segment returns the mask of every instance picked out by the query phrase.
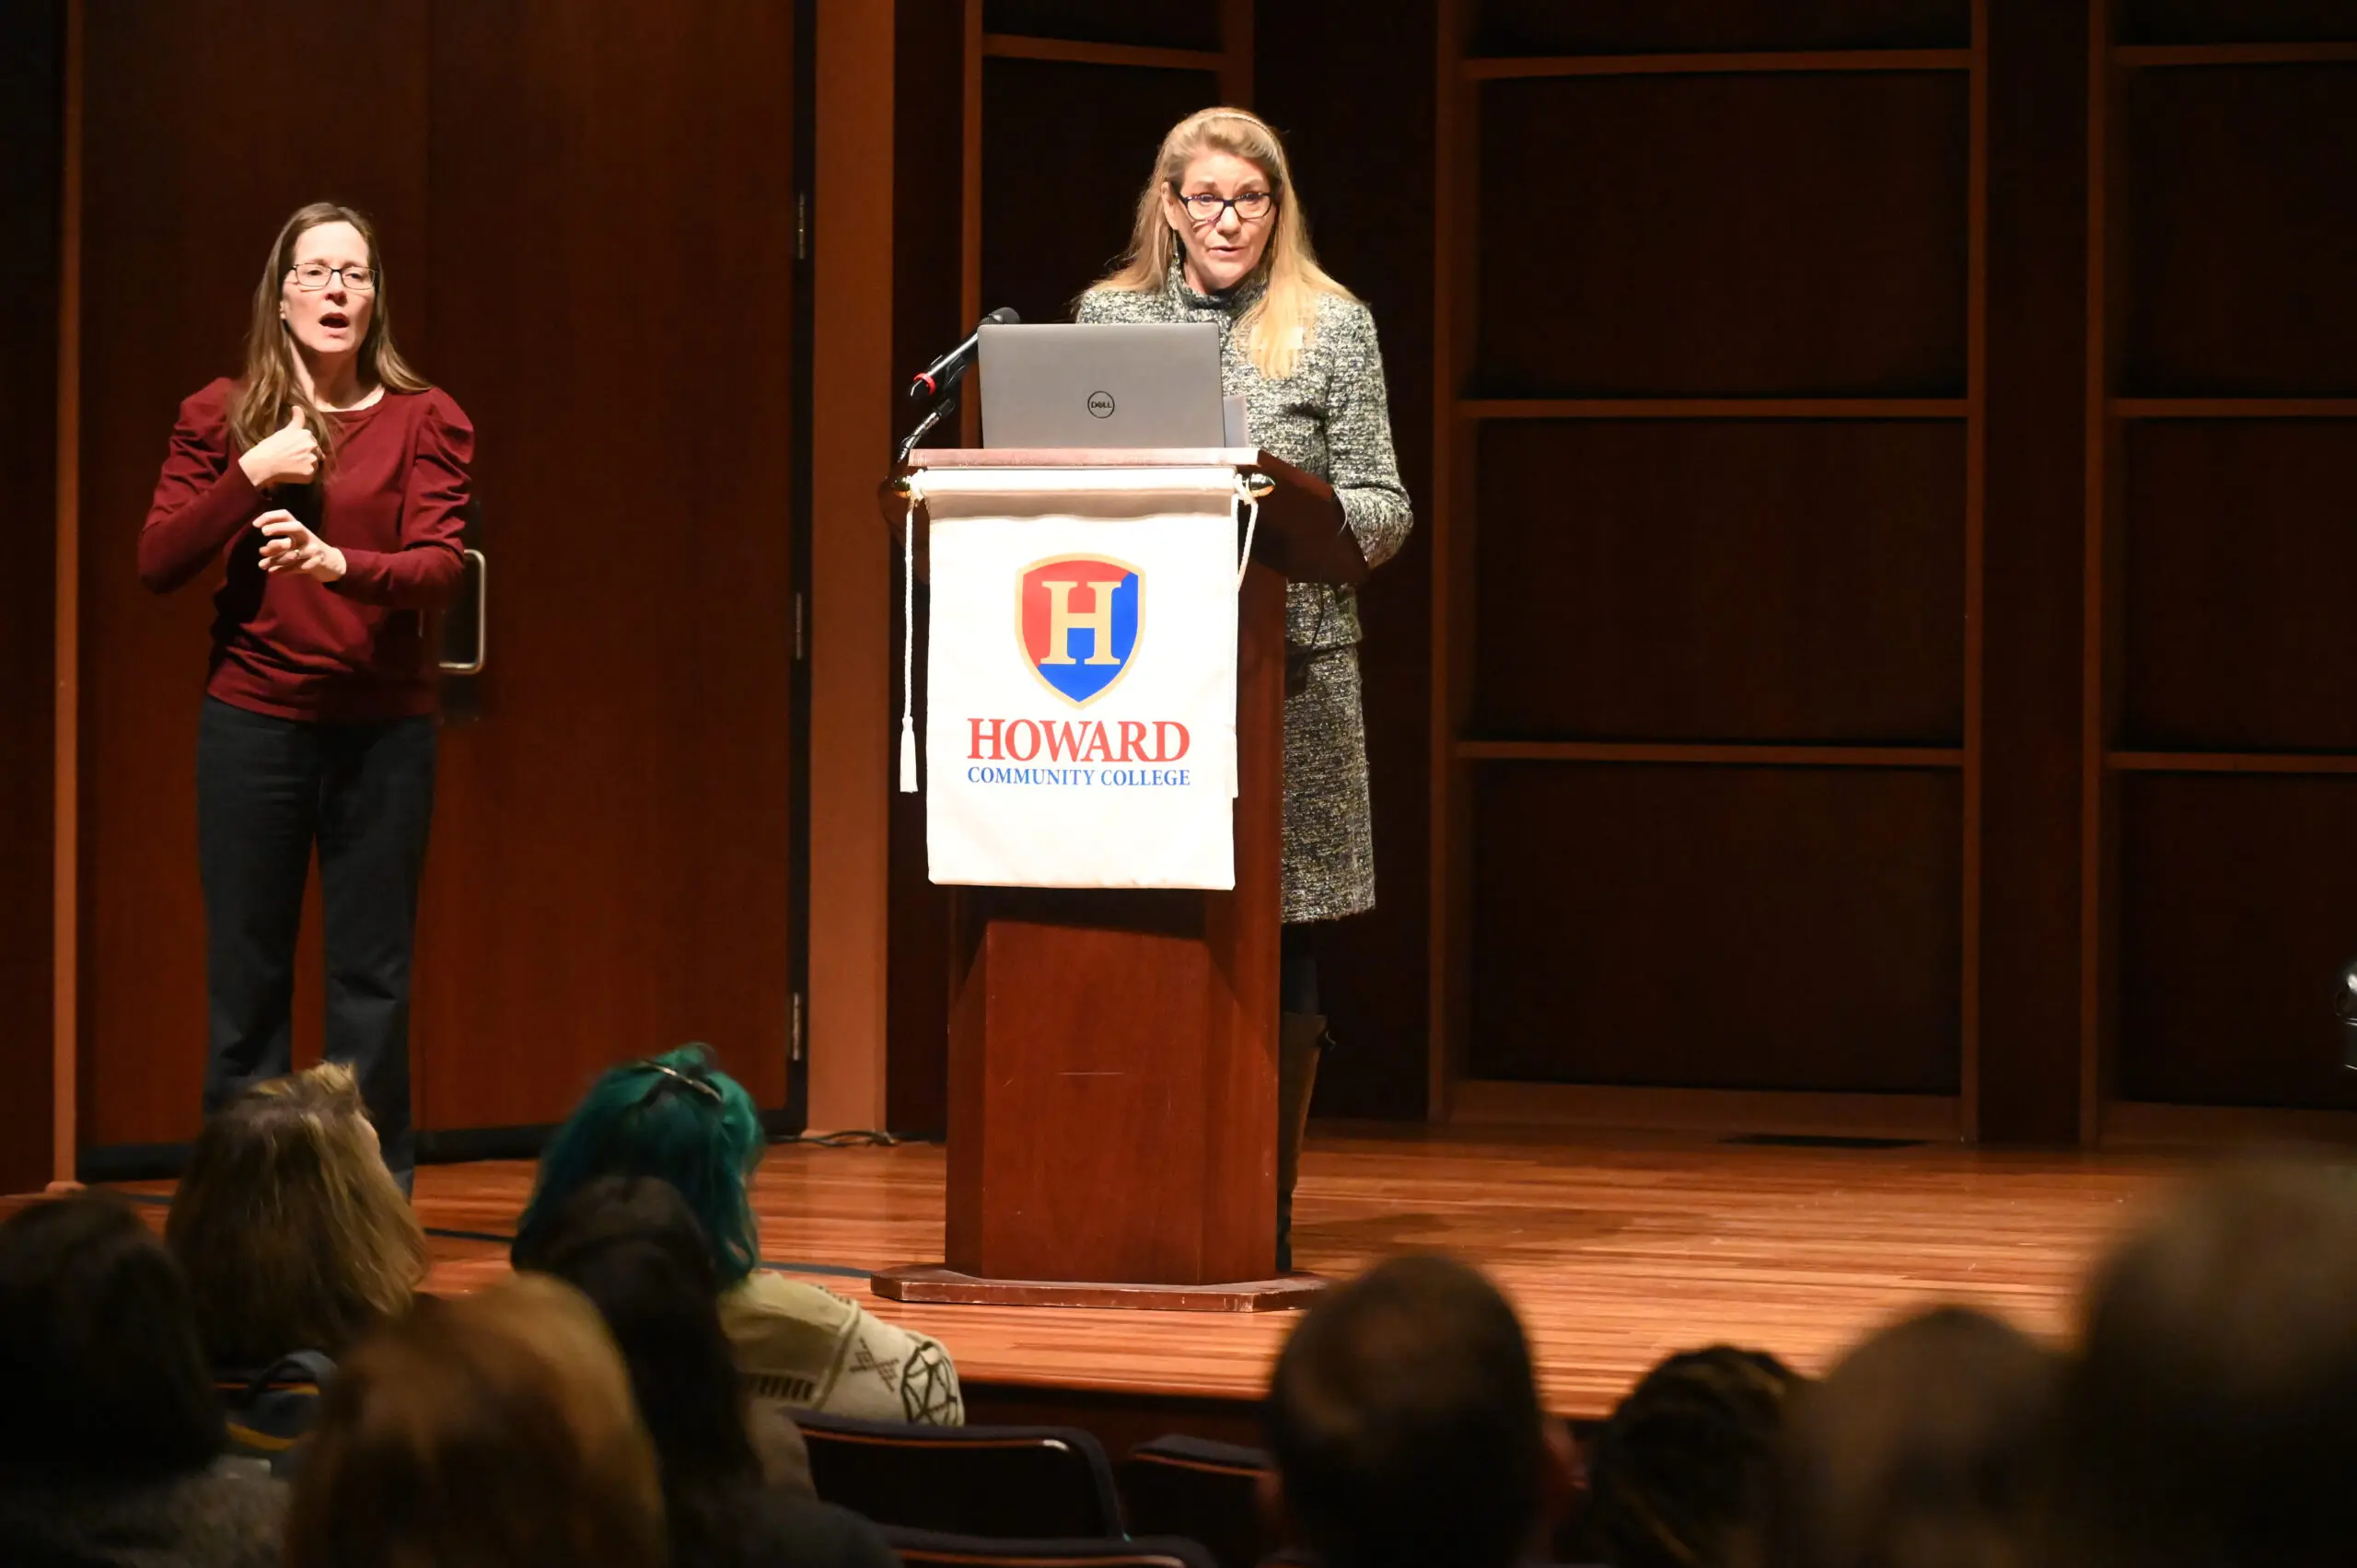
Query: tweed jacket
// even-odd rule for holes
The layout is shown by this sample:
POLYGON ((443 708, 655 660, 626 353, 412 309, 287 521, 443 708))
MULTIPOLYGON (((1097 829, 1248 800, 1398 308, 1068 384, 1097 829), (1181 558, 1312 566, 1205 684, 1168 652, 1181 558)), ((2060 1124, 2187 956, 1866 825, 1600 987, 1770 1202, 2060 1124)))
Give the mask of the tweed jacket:
MULTIPOLYGON (((1204 296, 1188 286, 1175 261, 1160 292, 1093 289, 1081 300, 1076 318, 1083 322, 1210 321, 1221 329, 1224 392, 1245 397, 1250 442, 1333 484, 1353 533, 1370 565, 1379 565, 1399 551, 1413 525, 1410 501, 1399 477, 1388 423, 1387 392, 1374 321, 1364 304, 1337 295, 1321 296, 1316 324, 1290 377, 1273 381, 1258 371, 1235 324, 1260 296, 1260 284, 1251 280, 1226 296, 1204 296)), ((1363 633, 1356 596, 1348 588, 1295 582, 1288 589, 1287 633, 1297 671, 1287 682, 1282 919, 1289 923, 1330 920, 1366 911, 1375 903, 1374 854, 1360 674, 1356 652, 1363 633)))

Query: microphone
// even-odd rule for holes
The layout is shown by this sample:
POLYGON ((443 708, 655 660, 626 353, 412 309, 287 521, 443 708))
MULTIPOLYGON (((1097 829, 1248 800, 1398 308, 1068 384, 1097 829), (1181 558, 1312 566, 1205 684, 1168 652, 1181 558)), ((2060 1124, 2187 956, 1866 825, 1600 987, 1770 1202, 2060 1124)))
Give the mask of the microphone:
POLYGON ((912 399, 935 395, 957 382, 970 367, 978 347, 980 325, 1019 325, 1020 318, 1013 308, 1000 308, 984 316, 975 332, 913 377, 908 394, 912 399))

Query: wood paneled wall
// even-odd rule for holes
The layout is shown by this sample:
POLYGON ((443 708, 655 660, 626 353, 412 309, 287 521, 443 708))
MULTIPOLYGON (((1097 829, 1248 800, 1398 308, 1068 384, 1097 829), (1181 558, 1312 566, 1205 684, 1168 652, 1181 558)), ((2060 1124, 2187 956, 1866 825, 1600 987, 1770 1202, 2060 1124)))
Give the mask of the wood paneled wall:
POLYGON ((2357 13, 2298 1, 2097 0, 2079 10, 1991 0, 1566 7, 1467 0, 1442 28, 1439 395, 1435 691, 1434 1103, 1461 1089, 1469 1113, 1934 1127, 2007 1140, 2357 1132, 2357 1079, 2341 1067, 2329 985, 2357 940, 2345 830, 2357 758, 2342 599, 2357 402, 2357 210, 2344 197, 2357 134, 2357 13))
POLYGON ((1887 1114, 1975 1132, 1980 861, 1987 49, 1985 6, 1952 0, 1826 8, 1756 6, 1548 7, 1465 0, 1442 13, 1442 338, 1436 356, 1434 889, 1434 1109, 1465 1083, 1565 1085, 1538 1102, 1577 1121, 1658 1116, 1678 1092, 1759 1091, 1740 1113, 1754 1127, 1821 1120, 1819 1095, 1920 1097, 1887 1114))
MULTIPOLYGON (((2340 599, 2357 376, 2350 167, 2357 19, 2342 6, 2101 0, 2082 10, 1985 0, 1568 7, 1469 0, 1443 30, 1443 220, 1442 432, 1435 732, 1455 746, 1436 760, 1434 1099, 1464 1081, 1483 1115, 1508 1102, 1481 1078, 1567 1084, 1542 1102, 1567 1118, 1683 1115, 1663 1088, 1777 1090, 1710 1106, 1745 1126, 1826 1120, 1807 1090, 1901 1091, 1953 1102, 1956 1132, 2019 1140, 2332 1128, 2314 1112, 2357 1106, 2327 1005, 2332 971, 2357 942, 2338 795, 2357 772, 2340 599), (1762 789, 1761 766, 1871 769, 1840 807, 1762 789), (1569 770, 1652 769, 1611 807, 1569 770), (1949 804, 1907 806, 1922 769, 1955 770, 1949 804), (1945 889, 1951 919, 1917 917, 1924 889, 1945 889), (2075 697, 2082 737, 2074 793, 2066 737, 2075 697), (1689 786, 1665 769, 1726 769, 1689 786)), ((1919 1127, 1930 1102, 1832 1107, 1919 1127)))
MULTIPOLYGON (((2328 1009, 2331 972, 2357 946, 2346 819, 2357 803, 2357 664, 2340 630, 2357 413, 2355 14, 2336 0, 1699 0, 1678 6, 1415 0, 1376 28, 1345 1, 899 0, 892 357, 917 365, 997 304, 1052 320, 1122 245, 1144 163, 1169 121, 1216 98, 1249 101, 1286 132, 1324 260, 1376 310, 1418 536, 1364 594, 1380 904, 1326 949, 1337 1035, 1321 1113, 1554 1117, 2053 1139, 2350 1128, 2357 1102, 2328 1009)), ((99 1144, 169 1142, 191 1125, 202 992, 188 769, 206 608, 139 592, 128 559, 172 401, 232 364, 256 254, 286 208, 328 191, 372 207, 389 233, 404 338, 483 424, 482 488, 506 567, 483 730, 451 748, 426 932, 436 964, 504 942, 499 984, 421 992, 422 1018, 466 1048, 425 1098, 443 1124, 552 1114, 598 1061, 688 1032, 712 1035, 784 1101, 786 990, 702 936, 702 910, 739 915, 744 953, 784 951, 784 817, 738 831, 746 798, 784 790, 788 684, 786 537, 714 519, 769 516, 794 407, 782 379, 727 368, 789 358, 791 30, 753 2, 646 9, 237 4, 89 9, 81 584, 85 1133, 99 1144), (254 142, 213 108, 245 59, 330 31, 370 63, 348 87, 369 134, 254 142), (632 554, 651 527, 722 566, 742 619, 696 617, 715 573, 632 554), (732 257, 730 329, 691 308, 715 253, 732 257), (596 998, 594 1026, 533 1028, 534 995, 596 998), (558 250, 554 272, 486 259, 558 250)), ((938 1128, 947 935, 923 869, 921 796, 893 807, 889 1122, 938 1128)), ((43 1062, 49 805, 41 771, 10 770, 0 808, 8 1104, 43 1062)), ((10 231, 54 214, 55 3, 8 60, 10 231)), ((54 233, 17 248, 0 332, 12 366, 52 354, 54 233)), ((20 549, 47 550, 44 409, 1 432, 20 549)), ((44 566, 11 574, 0 651, 29 692, 49 687, 44 566)), ((6 744, 41 754, 47 704, 12 704, 6 744)))
MULTIPOLYGON (((82 351, 83 953, 80 1031, 86 1145, 171 1144, 194 1132, 203 1040, 203 923, 193 854, 192 746, 210 612, 201 587, 157 601, 137 585, 133 547, 179 399, 236 368, 254 273, 285 213, 322 196, 363 206, 381 228, 387 301, 409 354, 469 411, 480 431, 474 475, 491 554, 490 651, 476 722, 446 729, 412 1019, 421 1125, 440 1132, 556 1121, 603 1064, 694 1038, 712 1041, 766 1108, 790 1102, 790 697, 794 657, 792 304, 799 290, 794 147, 795 8, 741 0, 681 8, 584 7, 546 0, 494 7, 243 0, 203 6, 90 6, 83 284, 94 308, 82 351), (250 85, 252 62, 330 43, 343 60, 336 116, 257 137, 250 118, 221 111, 250 85)), ((297 991, 298 1039, 316 1040, 317 957, 297 991)))
POLYGON ((2338 968, 2357 947, 2350 820, 2357 807, 2357 658, 2347 633, 2351 514, 2357 507, 2357 205, 2348 199, 2357 140, 2357 12, 2298 0, 2096 0, 2090 6, 2086 427, 2084 971, 2082 1132, 2088 1140, 2194 1131, 2356 1132, 2357 1074, 2345 1070, 2329 1004, 2338 968))
POLYGON ((53 711, 58 339, 67 12, 64 0, 37 0, 10 11, 7 49, 0 51, 0 230, 12 237, 0 256, 0 522, 8 542, 8 571, 0 574, 0 670, 6 670, 6 701, 0 703, 0 1194, 37 1190, 52 1177, 53 711))

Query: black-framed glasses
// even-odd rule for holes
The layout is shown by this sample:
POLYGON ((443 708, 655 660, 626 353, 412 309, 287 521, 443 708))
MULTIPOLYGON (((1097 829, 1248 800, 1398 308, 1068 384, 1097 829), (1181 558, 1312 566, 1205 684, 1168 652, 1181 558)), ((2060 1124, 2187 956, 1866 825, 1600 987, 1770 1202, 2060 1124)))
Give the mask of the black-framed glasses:
POLYGON ((343 287, 352 292, 362 293, 373 292, 375 279, 373 268, 364 265, 331 266, 323 262, 314 261, 297 264, 290 269, 290 275, 297 287, 305 291, 317 292, 329 286, 331 280, 340 276, 343 287))
POLYGON ((1174 183, 1172 189, 1188 210, 1191 221, 1199 226, 1211 226, 1219 222, 1226 210, 1232 209, 1243 223, 1254 223, 1265 218, 1273 208, 1273 193, 1263 191, 1245 192, 1234 197, 1224 197, 1212 192, 1182 193, 1174 183))

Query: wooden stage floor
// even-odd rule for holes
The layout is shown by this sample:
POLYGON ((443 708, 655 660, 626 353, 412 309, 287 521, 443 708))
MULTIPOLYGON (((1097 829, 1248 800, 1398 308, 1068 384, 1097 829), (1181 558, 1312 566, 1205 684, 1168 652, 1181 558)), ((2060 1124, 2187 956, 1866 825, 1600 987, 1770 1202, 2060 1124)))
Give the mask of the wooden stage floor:
MULTIPOLYGON (((1446 1249, 1486 1267, 1516 1302, 1532 1336, 1550 1407, 1578 1421, 1599 1418, 1643 1370, 1670 1351, 1724 1340, 1766 1348, 1813 1372, 1880 1321, 1937 1301, 1967 1301, 1999 1310, 2035 1333, 2067 1335, 2086 1265, 2184 1163, 2146 1156, 1967 1151, 1948 1144, 1881 1149, 1766 1146, 1666 1136, 1461 1134, 1370 1127, 1313 1135, 1300 1190, 1297 1260, 1306 1269, 1343 1275, 1399 1250, 1446 1249)), ((1120 1400, 1240 1402, 1258 1398, 1288 1317, 904 1306, 869 1295, 867 1271, 940 1256, 945 1156, 938 1145, 840 1149, 788 1144, 771 1151, 757 1183, 765 1258, 943 1339, 970 1389, 991 1388, 997 1410, 1044 1409, 1084 1390, 1120 1400)), ((529 1164, 490 1162, 421 1169, 417 1206, 435 1236, 430 1289, 462 1290, 506 1271, 505 1244, 530 1185, 529 1164)))

